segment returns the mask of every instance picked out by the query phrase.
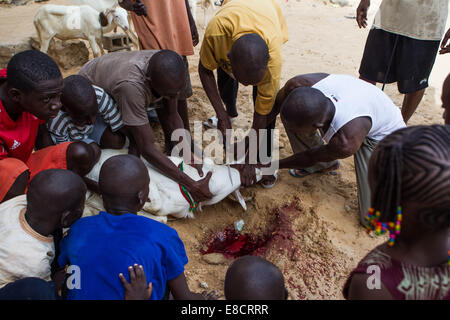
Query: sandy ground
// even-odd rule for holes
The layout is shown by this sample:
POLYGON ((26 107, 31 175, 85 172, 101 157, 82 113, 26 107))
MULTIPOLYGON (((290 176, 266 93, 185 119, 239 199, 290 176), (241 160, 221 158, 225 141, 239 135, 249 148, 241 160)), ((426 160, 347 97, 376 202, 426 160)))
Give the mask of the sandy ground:
MULTIPOLYGON (((169 225, 177 230, 185 245, 189 260, 185 270, 190 288, 199 292, 203 290, 199 284, 205 281, 209 290, 216 290, 223 295, 225 273, 232 260, 226 259, 219 264, 208 264, 200 252, 209 238, 242 218, 245 223, 242 232, 263 235, 270 231, 272 238, 259 253, 275 264, 284 272, 290 299, 343 299, 341 289, 349 272, 366 253, 384 240, 368 236, 358 222, 356 187, 353 158, 342 160, 338 175, 320 174, 310 176, 301 180, 291 177, 287 171, 283 170, 275 187, 269 191, 256 186, 243 190, 243 194, 251 200, 247 201, 248 209, 246 213, 234 202, 227 199, 216 205, 197 212, 193 220, 169 221, 169 225)), ((345 17, 353 15, 356 9, 355 1, 351 1, 352 6, 342 7, 332 5, 326 1, 306 0, 282 0, 281 4, 287 20, 291 40, 283 46, 283 69, 281 81, 282 85, 293 76, 311 72, 344 73, 358 76, 359 65, 368 31, 358 29, 355 19, 345 17)), ((410 124, 422 124, 443 123, 440 105, 440 93, 442 82, 449 70, 450 60, 449 56, 438 56, 430 81, 431 85, 410 124)), ((32 18, 40 4, 11 8, 0 6, 0 43, 8 43, 19 37, 28 36, 34 33, 32 18)), ((214 113, 201 86, 197 71, 199 44, 195 56, 189 57, 191 76, 194 94, 189 100, 191 121, 205 119, 214 113)), ((247 129, 250 125, 253 109, 250 103, 251 89, 241 87, 239 97, 239 117, 233 126, 247 129)), ((278 120, 277 127, 280 131, 280 157, 289 156, 292 151, 282 125, 278 120)), ((387 85, 386 92, 400 107, 403 97, 398 93, 395 85, 387 85)), ((375 0, 369 13, 369 22, 373 19, 380 0, 375 0)), ((158 124, 153 126, 161 143, 161 131, 158 124)), ((199 7, 198 14, 199 18, 198 25, 202 25, 203 13, 199 7)), ((57 0, 49 2, 65 4, 68 0, 57 0)), ((71 70, 64 75, 74 73, 78 70, 71 70)))

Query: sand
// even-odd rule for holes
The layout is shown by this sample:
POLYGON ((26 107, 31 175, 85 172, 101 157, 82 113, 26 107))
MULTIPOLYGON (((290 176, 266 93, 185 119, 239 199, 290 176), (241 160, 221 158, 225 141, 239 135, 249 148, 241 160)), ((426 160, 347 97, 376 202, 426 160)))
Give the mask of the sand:
MULTIPOLYGON (((185 244, 189 262, 186 268, 186 276, 191 289, 198 292, 204 291, 200 283, 205 282, 210 290, 217 290, 222 300, 225 274, 228 266, 232 263, 232 259, 223 259, 217 264, 206 263, 200 251, 211 234, 216 234, 240 219, 244 221, 243 233, 262 235, 269 230, 273 231, 273 239, 267 243, 261 255, 273 262, 283 271, 289 293, 289 299, 343 299, 341 291, 348 274, 371 249, 381 243, 383 239, 367 235, 358 222, 356 182, 352 157, 342 161, 337 175, 317 174, 301 179, 291 177, 287 170, 282 170, 274 189, 266 190, 257 185, 241 191, 249 199, 246 213, 233 201, 226 199, 220 203, 195 214, 195 219, 171 221, 167 224, 176 229, 185 244)), ((282 0, 281 4, 287 20, 290 38, 283 48, 283 67, 281 85, 295 75, 311 72, 342 73, 358 76, 359 65, 368 31, 359 29, 355 20, 347 17, 353 15, 356 9, 355 1, 351 1, 352 6, 342 7, 332 5, 327 1, 305 0, 282 0)), ((450 55, 438 56, 430 81, 431 87, 427 90, 421 105, 410 121, 410 125, 443 123, 440 96, 441 85, 450 64, 450 55)), ((33 4, 15 8, 0 7, 0 29, 15 32, 1 32, 0 42, 6 42, 19 35, 30 35, 34 32, 32 18, 40 4, 33 4)), ((191 122, 205 119, 215 114, 201 86, 197 71, 199 45, 195 50, 195 55, 189 58, 191 76, 194 94, 189 100, 191 122)), ((238 100, 239 117, 232 127, 239 128, 248 128, 251 124, 253 109, 250 102, 251 92, 250 88, 241 87, 238 100)), ((280 131, 280 157, 291 155, 292 151, 281 122, 277 121, 277 127, 280 131)), ((386 92, 399 107, 403 98, 398 92, 395 85, 387 85, 386 92)), ((162 135, 159 125, 153 124, 158 142, 162 148, 162 135)), ((368 20, 372 20, 380 1, 373 1, 368 20)), ((202 25, 203 13, 198 9, 198 26, 202 25)), ((64 0, 57 0, 49 3, 69 3, 64 0)), ((68 75, 78 71, 74 69, 63 74, 68 75)), ((199 27, 200 37, 204 31, 199 27)))

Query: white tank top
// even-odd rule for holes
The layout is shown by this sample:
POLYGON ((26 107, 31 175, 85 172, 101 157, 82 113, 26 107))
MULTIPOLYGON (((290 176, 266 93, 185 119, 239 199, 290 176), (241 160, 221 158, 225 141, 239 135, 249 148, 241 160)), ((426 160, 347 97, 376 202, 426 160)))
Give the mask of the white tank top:
POLYGON ((406 126, 403 120, 400 110, 391 100, 386 94, 377 87, 367 82, 348 75, 331 74, 314 85, 313 88, 318 89, 333 102, 336 110, 329 128, 323 138, 328 143, 337 131, 350 121, 359 117, 369 117, 373 123, 367 137, 379 141, 391 133, 406 126))

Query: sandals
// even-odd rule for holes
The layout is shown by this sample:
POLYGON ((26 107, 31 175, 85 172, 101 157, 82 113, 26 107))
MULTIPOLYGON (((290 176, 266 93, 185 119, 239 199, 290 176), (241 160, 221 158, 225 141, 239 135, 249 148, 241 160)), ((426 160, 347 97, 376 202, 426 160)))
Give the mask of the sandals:
POLYGON ((311 173, 305 170, 301 169, 290 169, 289 172, 293 177, 302 178, 303 178, 313 173, 311 173), (296 172, 300 172, 300 174, 298 173, 296 172))
MULTIPOLYGON (((203 125, 209 128, 217 129, 218 120, 217 116, 213 116, 207 120, 203 122, 203 125)), ((235 118, 231 118, 230 116, 230 121, 232 124, 235 120, 235 118)))
POLYGON ((314 173, 323 173, 327 172, 331 175, 335 175, 339 174, 335 171, 338 170, 340 166, 340 162, 338 160, 337 164, 323 170, 315 172, 309 172, 303 169, 290 169, 289 172, 293 177, 302 178, 314 173))

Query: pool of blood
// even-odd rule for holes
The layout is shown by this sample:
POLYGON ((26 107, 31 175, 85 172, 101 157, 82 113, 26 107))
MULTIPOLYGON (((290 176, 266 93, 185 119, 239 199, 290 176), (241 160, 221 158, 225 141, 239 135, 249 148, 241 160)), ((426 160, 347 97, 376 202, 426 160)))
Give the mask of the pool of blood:
POLYGON ((242 234, 235 230, 232 226, 228 226, 222 231, 215 232, 212 236, 210 241, 206 245, 206 249, 199 250, 202 254, 221 253, 228 258, 237 258, 245 255, 260 254, 264 250, 267 243, 271 238, 268 236, 258 236, 250 234, 242 234))
POLYGON ((261 234, 241 233, 236 230, 232 224, 221 231, 214 232, 202 243, 204 244, 200 252, 201 254, 220 253, 229 258, 237 258, 246 255, 264 255, 269 247, 276 247, 281 250, 291 251, 293 244, 291 240, 294 233, 292 229, 291 220, 290 216, 301 214, 301 210, 295 201, 292 204, 273 209, 271 221, 267 230, 261 234))

